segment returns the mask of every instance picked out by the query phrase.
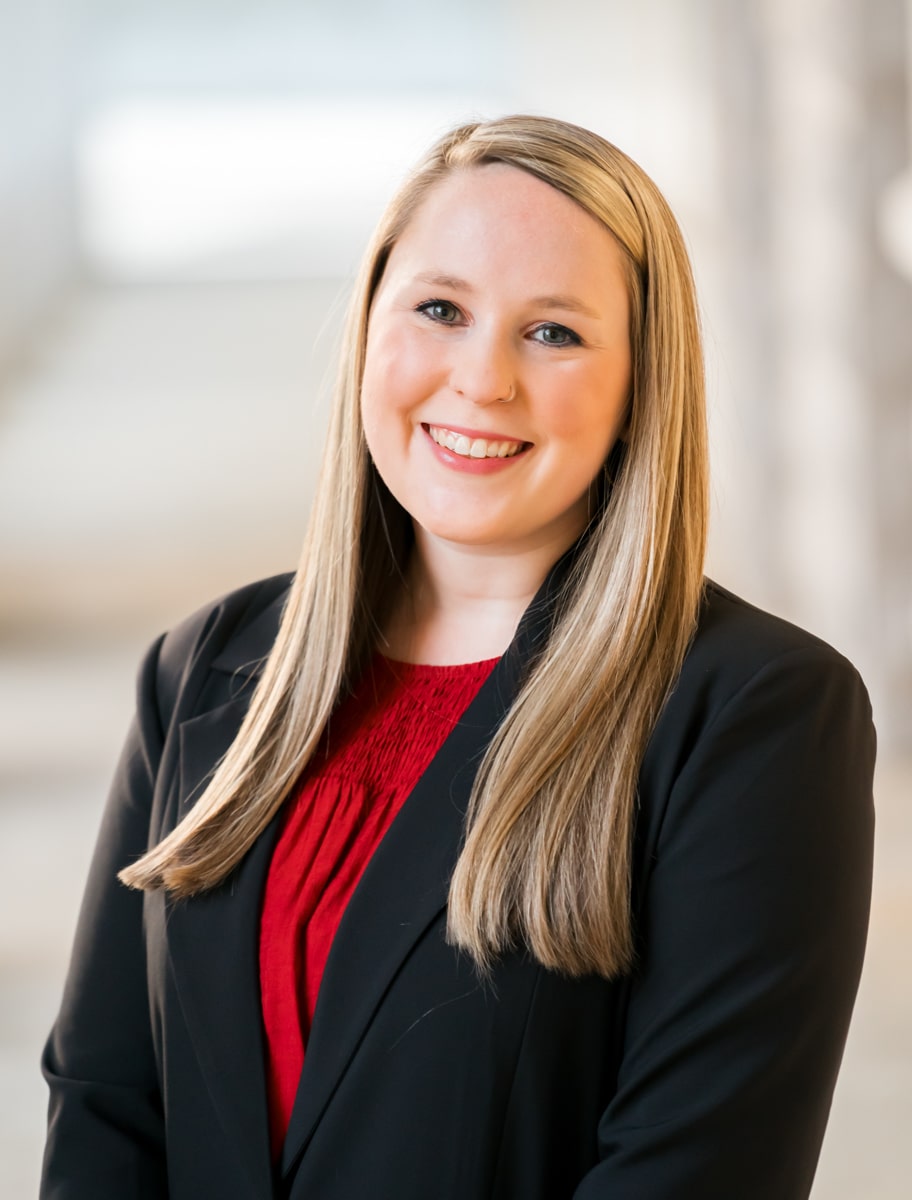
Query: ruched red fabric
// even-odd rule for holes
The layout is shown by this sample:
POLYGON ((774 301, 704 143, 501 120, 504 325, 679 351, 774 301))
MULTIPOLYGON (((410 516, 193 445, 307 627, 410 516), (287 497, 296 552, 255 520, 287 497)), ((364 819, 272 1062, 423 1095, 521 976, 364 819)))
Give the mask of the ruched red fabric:
POLYGON ((259 965, 273 1156, 278 1157, 289 1123, 323 972, 339 922, 368 862, 412 789, 495 665, 496 660, 452 666, 400 663, 376 654, 355 690, 336 710, 321 746, 287 805, 265 886, 260 925, 259 965))

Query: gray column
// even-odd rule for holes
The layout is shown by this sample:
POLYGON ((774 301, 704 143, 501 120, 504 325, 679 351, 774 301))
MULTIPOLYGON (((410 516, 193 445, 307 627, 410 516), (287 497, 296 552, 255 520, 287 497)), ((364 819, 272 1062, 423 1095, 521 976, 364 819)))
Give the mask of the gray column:
POLYGON ((870 683, 883 742, 896 748, 912 745, 912 625, 910 621, 912 529, 909 411, 912 376, 912 289, 887 260, 878 233, 878 213, 884 187, 908 159, 906 0, 877 0, 862 6, 851 0, 758 0, 738 6, 718 2, 724 223, 733 251, 727 269, 735 356, 731 368, 747 469, 741 482, 753 504, 740 532, 756 550, 764 602, 825 636, 856 660, 870 683))
MULTIPOLYGON (((912 83, 912 47, 909 0, 877 0, 878 20, 866 20, 861 30, 865 52, 866 170, 874 208, 867 223, 868 258, 868 355, 870 411, 876 468, 872 484, 877 516, 878 613, 884 696, 878 722, 887 742, 912 752, 912 272, 902 275, 896 258, 888 252, 877 220, 883 195, 896 178, 912 170, 912 130, 910 126, 910 87, 912 83)), ((906 237, 912 242, 912 193, 906 191, 906 237)))

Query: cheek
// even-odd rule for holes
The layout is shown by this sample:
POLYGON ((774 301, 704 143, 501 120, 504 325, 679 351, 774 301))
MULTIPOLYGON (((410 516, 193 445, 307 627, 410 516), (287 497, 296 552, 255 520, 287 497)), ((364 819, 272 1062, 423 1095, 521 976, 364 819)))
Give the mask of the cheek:
POLYGON ((395 368, 396 357, 388 343, 372 338, 368 343, 361 389, 361 412, 364 431, 371 454, 376 459, 389 435, 398 404, 398 393, 395 368))
POLYGON ((601 447, 606 451, 614 441, 622 423, 623 404, 616 402, 614 397, 601 394, 582 400, 578 392, 574 395, 571 391, 569 403, 566 394, 561 402, 550 407, 547 424, 550 436, 561 442, 572 444, 584 444, 597 453, 601 447))
POLYGON ((362 407, 367 422, 369 413, 376 417, 384 413, 404 412, 421 401, 430 390, 433 372, 433 362, 426 349, 405 333, 397 331, 385 332, 381 330, 369 336, 362 387, 362 407))
POLYGON ((628 402, 629 372, 619 370, 591 375, 585 372, 564 381, 560 390, 551 397, 547 410, 548 425, 554 437, 564 440, 585 439, 594 446, 611 447, 623 426, 628 402))

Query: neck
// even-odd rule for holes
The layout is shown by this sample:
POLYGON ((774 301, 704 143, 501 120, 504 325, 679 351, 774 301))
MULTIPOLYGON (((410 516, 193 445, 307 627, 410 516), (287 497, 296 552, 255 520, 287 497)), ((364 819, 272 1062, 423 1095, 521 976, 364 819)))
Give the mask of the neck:
POLYGON ((500 656, 510 644, 520 620, 554 563, 568 547, 542 546, 509 554, 501 546, 486 553, 484 547, 467 547, 433 538, 420 528, 415 531, 415 544, 408 568, 405 588, 389 625, 383 650, 392 657, 404 661, 444 665, 483 660, 500 656))

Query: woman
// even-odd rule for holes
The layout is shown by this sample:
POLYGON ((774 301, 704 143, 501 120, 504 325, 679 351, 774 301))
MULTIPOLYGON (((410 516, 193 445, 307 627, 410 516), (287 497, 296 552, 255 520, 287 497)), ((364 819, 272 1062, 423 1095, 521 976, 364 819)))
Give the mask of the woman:
POLYGON ((156 642, 140 671, 138 715, 118 771, 91 872, 62 1008, 44 1057, 52 1098, 43 1197, 234 1197, 576 1200, 793 1200, 808 1196, 860 971, 870 894, 873 733, 867 696, 854 668, 826 645, 703 580, 706 472, 702 360, 690 270, 678 227, 657 189, 635 164, 594 134, 553 120, 515 117, 457 129, 431 150, 382 218, 355 289, 323 470, 299 572, 236 591, 156 642))

